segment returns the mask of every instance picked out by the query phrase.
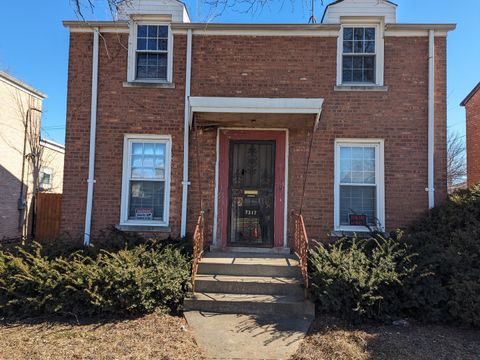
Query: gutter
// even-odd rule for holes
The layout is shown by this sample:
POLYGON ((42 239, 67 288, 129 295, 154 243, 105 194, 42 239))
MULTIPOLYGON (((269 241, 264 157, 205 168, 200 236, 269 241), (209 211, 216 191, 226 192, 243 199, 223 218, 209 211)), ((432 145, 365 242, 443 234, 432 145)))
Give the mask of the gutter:
POLYGON ((186 66, 185 85, 184 126, 184 146, 183 176, 182 187, 183 185, 182 194, 181 221, 181 230, 180 235, 182 238, 186 236, 187 214, 188 188, 190 184, 188 171, 189 169, 189 142, 190 120, 190 106, 189 102, 191 86, 191 73, 192 51, 192 29, 188 29, 187 32, 186 66))
POLYGON ((435 190, 434 175, 435 169, 434 164, 435 126, 435 62, 435 30, 429 29, 429 68, 428 99, 428 188, 426 189, 428 192, 428 199, 429 209, 432 209, 435 205, 435 190))
POLYGON ((93 202, 93 196, 95 179, 94 177, 95 155, 96 130, 97 114, 98 81, 99 46, 99 28, 94 28, 93 45, 92 68, 91 110, 90 129, 89 156, 89 168, 87 184, 87 195, 85 219, 84 244, 86 246, 90 245, 91 226, 93 202))

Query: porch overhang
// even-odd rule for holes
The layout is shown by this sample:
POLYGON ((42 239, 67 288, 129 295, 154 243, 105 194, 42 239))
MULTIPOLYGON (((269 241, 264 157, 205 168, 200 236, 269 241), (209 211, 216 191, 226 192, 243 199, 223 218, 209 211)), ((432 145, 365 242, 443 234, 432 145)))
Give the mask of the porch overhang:
POLYGON ((306 115, 310 114, 315 116, 315 127, 317 126, 322 110, 324 98, 263 98, 241 97, 189 97, 190 126, 192 126, 193 116, 194 113, 204 113, 257 114, 302 114, 306 115))

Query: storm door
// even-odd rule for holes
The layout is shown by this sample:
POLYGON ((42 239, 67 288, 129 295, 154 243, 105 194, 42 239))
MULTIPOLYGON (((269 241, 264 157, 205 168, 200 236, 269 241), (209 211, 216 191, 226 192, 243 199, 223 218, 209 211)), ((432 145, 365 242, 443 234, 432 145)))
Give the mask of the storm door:
POLYGON ((233 246, 246 246, 269 247, 273 246, 274 238, 275 170, 275 141, 231 141, 229 151, 229 208, 228 245, 233 246))

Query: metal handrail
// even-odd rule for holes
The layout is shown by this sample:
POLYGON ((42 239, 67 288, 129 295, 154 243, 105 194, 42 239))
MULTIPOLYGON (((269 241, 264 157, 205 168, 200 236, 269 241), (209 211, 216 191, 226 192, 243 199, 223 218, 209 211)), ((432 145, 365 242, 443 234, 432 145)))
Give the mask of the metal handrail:
POLYGON ((197 222, 194 233, 193 240, 193 248, 192 271, 191 279, 192 287, 192 291, 195 292, 195 280, 198 269, 198 266, 201 260, 203 254, 204 242, 204 227, 203 210, 199 216, 197 222))
POLYGON ((299 264, 304 282, 305 298, 309 297, 308 296, 309 280, 308 271, 308 250, 309 246, 308 242, 308 238, 305 227, 303 216, 300 214, 292 214, 294 221, 294 252, 297 257, 299 261, 299 264))

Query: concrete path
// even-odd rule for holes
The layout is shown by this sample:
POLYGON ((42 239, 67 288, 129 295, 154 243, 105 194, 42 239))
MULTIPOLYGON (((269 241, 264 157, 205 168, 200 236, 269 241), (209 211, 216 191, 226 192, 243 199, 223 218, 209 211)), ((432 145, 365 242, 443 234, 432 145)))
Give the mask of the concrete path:
POLYGON ((195 311, 189 311, 184 313, 187 321, 199 346, 204 350, 209 359, 273 359, 277 360, 288 359, 295 353, 311 324, 314 317, 298 315, 251 315, 229 314, 206 313, 195 311))

